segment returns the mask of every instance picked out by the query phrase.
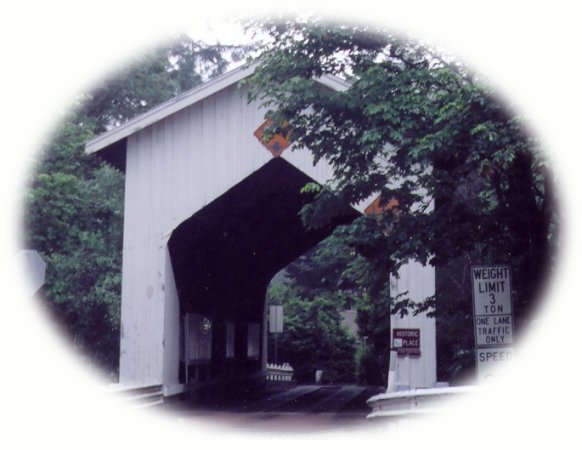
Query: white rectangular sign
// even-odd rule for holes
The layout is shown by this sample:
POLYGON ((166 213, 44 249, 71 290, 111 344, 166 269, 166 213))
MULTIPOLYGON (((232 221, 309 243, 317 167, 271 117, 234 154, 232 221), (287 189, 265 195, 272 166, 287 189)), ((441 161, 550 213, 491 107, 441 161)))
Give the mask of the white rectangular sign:
POLYGON ((283 333, 283 306, 279 305, 269 305, 269 331, 272 333, 283 333))
POLYGON ((513 327, 512 314, 506 315, 480 316, 475 316, 475 336, 477 348, 478 347, 493 345, 504 345, 513 344, 513 327))
POLYGON ((478 348, 476 351, 477 373, 478 380, 481 382, 485 382, 492 379, 494 376, 495 370, 500 366, 498 365, 513 360, 514 356, 514 352, 513 347, 499 347, 495 348, 478 348))
POLYGON ((509 266, 497 265, 493 266, 475 266, 471 268, 471 275, 473 292, 476 347, 496 346, 513 344, 513 322, 511 298, 511 272, 509 266))
POLYGON ((475 316, 501 314, 511 314, 511 287, 510 266, 475 266, 471 268, 473 288, 473 295, 475 311, 475 316))

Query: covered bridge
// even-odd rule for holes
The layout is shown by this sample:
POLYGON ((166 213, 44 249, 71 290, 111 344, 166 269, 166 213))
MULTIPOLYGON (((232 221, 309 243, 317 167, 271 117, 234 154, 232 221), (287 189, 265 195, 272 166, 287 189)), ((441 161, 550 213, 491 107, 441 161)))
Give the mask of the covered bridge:
MULTIPOLYGON (((299 193, 305 184, 312 181, 324 183, 332 176, 331 167, 323 160, 314 166, 311 154, 305 149, 284 150, 288 144, 285 139, 275 140, 267 146, 259 138, 265 121, 264 112, 255 104, 247 102, 246 93, 238 88, 238 82, 250 75, 252 68, 242 67, 211 80, 92 140, 86 145, 86 153, 99 155, 125 173, 125 212, 123 252, 120 362, 120 385, 161 385, 166 396, 201 387, 239 385, 264 378, 266 363, 266 288, 275 274, 330 234, 334 227, 310 232, 303 227, 298 212, 310 196, 299 193)), ((434 322, 425 320, 428 327, 425 354, 433 354, 427 363, 434 366, 434 322)), ((319 80, 322 88, 340 90, 346 87, 342 80, 327 76, 319 80)), ((426 289, 434 291, 434 273, 431 268, 417 268, 428 281, 426 289)), ((341 221, 351 221, 359 212, 357 207, 341 221)), ((434 375, 429 373, 421 383, 426 385, 434 375)))

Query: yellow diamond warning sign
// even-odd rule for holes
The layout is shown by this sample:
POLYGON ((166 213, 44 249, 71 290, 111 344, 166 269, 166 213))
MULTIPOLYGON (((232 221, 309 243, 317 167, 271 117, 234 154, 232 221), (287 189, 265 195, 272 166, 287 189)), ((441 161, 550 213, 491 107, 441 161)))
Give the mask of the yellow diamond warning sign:
POLYGON ((273 122, 268 118, 254 133, 254 135, 259 141, 264 146, 272 153, 274 157, 279 157, 285 149, 289 147, 291 143, 290 137, 292 132, 287 127, 284 133, 269 134, 265 131, 273 122))

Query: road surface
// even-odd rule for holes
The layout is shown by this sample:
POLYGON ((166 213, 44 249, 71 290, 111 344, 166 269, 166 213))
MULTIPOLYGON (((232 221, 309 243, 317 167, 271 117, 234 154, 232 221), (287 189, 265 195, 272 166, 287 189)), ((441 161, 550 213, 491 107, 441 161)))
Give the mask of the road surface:
POLYGON ((371 410, 366 404, 366 400, 382 391, 380 388, 349 385, 299 385, 283 387, 271 386, 260 396, 246 401, 203 405, 193 405, 186 402, 164 408, 177 416, 180 421, 193 422, 207 422, 213 425, 224 425, 234 430, 241 430, 257 433, 297 433, 322 432, 360 428, 371 428, 378 425, 365 418, 371 410))

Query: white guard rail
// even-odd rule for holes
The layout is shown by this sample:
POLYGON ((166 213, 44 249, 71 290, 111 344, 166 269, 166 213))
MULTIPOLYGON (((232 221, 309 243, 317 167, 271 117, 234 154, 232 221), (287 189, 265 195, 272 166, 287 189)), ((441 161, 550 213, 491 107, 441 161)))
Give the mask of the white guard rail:
POLYGON ((417 389, 379 394, 371 398, 366 403, 372 408, 372 412, 367 416, 370 419, 392 417, 400 417, 438 412, 443 406, 443 401, 476 392, 476 388, 472 386, 461 386, 457 387, 432 388, 424 389, 417 389))

